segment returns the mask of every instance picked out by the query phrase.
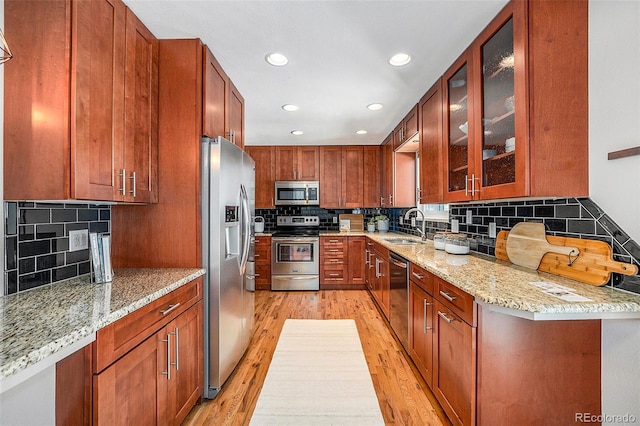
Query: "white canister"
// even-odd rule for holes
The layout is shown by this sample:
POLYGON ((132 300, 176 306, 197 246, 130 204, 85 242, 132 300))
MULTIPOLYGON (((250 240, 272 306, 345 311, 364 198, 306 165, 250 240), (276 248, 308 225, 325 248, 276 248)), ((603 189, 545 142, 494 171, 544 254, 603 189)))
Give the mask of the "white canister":
POLYGON ((254 230, 255 234, 264 232, 265 221, 263 217, 261 216, 256 216, 254 219, 254 230))

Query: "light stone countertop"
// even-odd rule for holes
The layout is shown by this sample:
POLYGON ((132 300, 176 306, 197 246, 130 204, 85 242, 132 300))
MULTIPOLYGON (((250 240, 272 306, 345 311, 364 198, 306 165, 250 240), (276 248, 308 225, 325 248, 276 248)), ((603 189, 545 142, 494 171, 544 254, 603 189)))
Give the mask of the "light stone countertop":
POLYGON ((22 293, 0 297, 0 385, 15 375, 61 352, 79 342, 86 344, 95 339, 95 332, 123 317, 129 313, 146 305, 204 274, 206 270, 195 268, 160 268, 156 269, 116 269, 113 283, 99 284, 90 283, 87 277, 78 278, 50 285, 22 293))
POLYGON ((597 287, 559 276, 518 266, 483 255, 453 255, 434 248, 432 239, 415 245, 399 245, 390 243, 384 239, 400 237, 420 241, 419 237, 401 233, 339 232, 321 232, 320 236, 367 236, 394 252, 472 295, 477 303, 490 310, 533 320, 593 319, 616 319, 631 318, 640 319, 640 296, 608 287, 597 287), (540 282, 551 283, 570 288, 572 293, 590 299, 590 301, 571 302, 543 292, 541 288, 534 286, 531 282, 540 282))

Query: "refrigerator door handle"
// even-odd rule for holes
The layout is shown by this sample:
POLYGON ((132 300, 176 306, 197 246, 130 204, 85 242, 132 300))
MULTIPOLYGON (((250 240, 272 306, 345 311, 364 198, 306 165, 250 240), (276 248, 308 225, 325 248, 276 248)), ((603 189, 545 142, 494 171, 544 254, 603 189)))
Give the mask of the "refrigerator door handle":
POLYGON ((249 207, 248 198, 245 187, 241 184, 240 188, 241 196, 241 205, 242 210, 241 215, 242 221, 241 225, 242 229, 242 246, 241 257, 240 270, 244 276, 244 271, 248 258, 250 247, 250 226, 249 207))

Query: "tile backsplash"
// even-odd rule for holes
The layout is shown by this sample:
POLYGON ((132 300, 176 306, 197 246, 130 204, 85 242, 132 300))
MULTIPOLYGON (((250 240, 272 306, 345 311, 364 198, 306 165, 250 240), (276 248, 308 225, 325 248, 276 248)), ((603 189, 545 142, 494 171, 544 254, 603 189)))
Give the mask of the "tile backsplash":
MULTIPOLYGON (((560 199, 494 202, 481 204, 450 204, 450 219, 459 220, 459 231, 468 235, 473 251, 495 257, 495 238, 488 237, 489 223, 496 223, 497 232, 510 229, 517 223, 527 221, 544 223, 548 235, 606 241, 613 249, 614 260, 640 265, 640 246, 632 239, 590 198, 566 198, 560 199), (471 210, 472 222, 466 223, 467 210, 471 210)), ((609 285, 617 288, 640 293, 640 276, 627 276, 613 273, 609 285)), ((392 230, 414 234, 418 234, 414 229, 406 224, 400 225, 399 218, 407 209, 393 209, 390 214, 392 230)), ((433 234, 438 231, 450 229, 450 225, 446 223, 427 222, 427 231, 429 238, 433 238, 433 234)))
POLYGON ((5 276, 3 294, 13 294, 59 281, 90 273, 89 249, 69 252, 69 231, 86 229, 90 232, 109 233, 111 216, 110 205, 27 202, 5 202, 5 276))

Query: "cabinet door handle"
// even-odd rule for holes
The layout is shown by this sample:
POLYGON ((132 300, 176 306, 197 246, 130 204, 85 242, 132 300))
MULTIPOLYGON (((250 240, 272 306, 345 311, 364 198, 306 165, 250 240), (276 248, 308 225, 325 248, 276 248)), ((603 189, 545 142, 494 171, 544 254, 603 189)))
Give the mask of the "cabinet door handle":
POLYGON ((126 194, 126 182, 125 184, 126 178, 126 170, 123 168, 121 172, 121 173, 118 174, 119 177, 121 177, 121 184, 122 184, 121 188, 119 188, 118 192, 122 194, 121 195, 125 196, 126 194))
POLYGON ((451 302, 455 302, 453 301, 457 298, 454 296, 452 296, 448 293, 444 292, 440 290, 439 293, 441 295, 446 299, 451 302))
POLYGON ((451 323, 456 319, 454 318, 450 318, 444 313, 440 311, 438 311, 438 315, 442 318, 448 323, 450 324, 451 323))
POLYGON ((412 275, 421 280, 425 278, 426 277, 415 272, 412 272, 412 275))
POLYGON ((175 329, 175 343, 176 359, 174 364, 177 372, 179 369, 179 329, 177 326, 175 329))
POLYGON ((167 376, 167 380, 171 380, 170 373, 171 368, 170 349, 170 333, 167 334, 167 339, 164 339, 160 341, 162 342, 166 342, 167 344, 167 371, 165 371, 161 372, 162 375, 166 375, 167 376))
POLYGON ((384 197, 380 197, 380 205, 383 206, 384 206, 384 197))
POLYGON ((423 299, 423 334, 426 334, 427 328, 427 299, 423 299))
POLYGON ((465 174, 465 196, 468 196, 468 174, 465 174))
POLYGON ((392 205, 393 205, 393 194, 389 194, 389 204, 392 205))
POLYGON ((180 303, 176 303, 176 304, 169 305, 168 309, 164 310, 162 310, 159 312, 163 315, 165 315, 169 313, 174 310, 180 306, 180 303))
POLYGON ((134 171, 130 177, 128 178, 132 180, 132 189, 130 190, 129 191, 130 194, 131 192, 134 198, 136 197, 136 172, 134 171))

